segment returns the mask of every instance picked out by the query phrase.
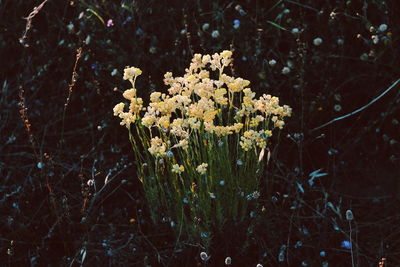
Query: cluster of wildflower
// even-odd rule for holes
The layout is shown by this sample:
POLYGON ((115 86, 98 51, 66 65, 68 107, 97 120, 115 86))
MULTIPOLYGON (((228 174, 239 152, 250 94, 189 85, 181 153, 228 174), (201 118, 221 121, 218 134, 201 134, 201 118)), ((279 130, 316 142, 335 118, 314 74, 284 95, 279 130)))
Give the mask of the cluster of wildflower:
POLYGON ((120 103, 115 106, 113 110, 114 112, 114 116, 119 116, 122 120, 120 124, 125 126, 129 129, 131 123, 133 123, 140 118, 140 113, 143 109, 143 99, 138 97, 136 93, 135 84, 136 79, 142 72, 139 68, 131 67, 125 68, 123 79, 125 80, 129 80, 134 88, 127 90, 122 94, 124 98, 130 101, 129 110, 128 112, 124 112, 125 105, 124 103, 120 103))
POLYGON ((177 164, 176 164, 172 166, 172 172, 179 174, 183 172, 184 172, 185 169, 184 166, 177 164))
MULTIPOLYGON (((167 94, 155 92, 150 95, 150 102, 143 117, 140 121, 140 112, 143 108, 143 100, 137 97, 135 87, 126 91, 122 94, 130 103, 128 112, 124 112, 124 104, 120 103, 115 106, 114 114, 122 119, 121 125, 125 125, 129 128, 130 124, 138 119, 147 129, 157 128, 160 133, 167 133, 171 135, 165 138, 153 137, 151 141, 151 147, 147 150, 153 155, 159 157, 165 155, 168 149, 180 147, 187 149, 191 134, 202 129, 219 137, 241 133, 240 144, 243 150, 248 151, 255 147, 266 148, 267 138, 272 135, 271 130, 267 130, 270 122, 275 127, 280 128, 284 126, 283 118, 291 115, 291 109, 288 105, 280 106, 278 98, 266 94, 255 100, 255 94, 249 87, 250 81, 240 78, 236 78, 226 75, 223 71, 232 62, 232 52, 226 50, 219 54, 209 55, 195 54, 189 67, 183 77, 174 77, 170 71, 164 75, 164 83, 170 87, 167 94), (219 73, 219 80, 210 78, 210 69, 219 73), (223 115, 232 112, 234 121, 228 120, 223 115), (167 143, 174 136, 175 144, 167 143), (258 130, 260 123, 262 129, 258 130)), ((124 79, 130 81, 134 87, 136 78, 142 73, 139 68, 125 68, 124 79)), ((202 173, 203 169, 197 170, 202 173)))
POLYGON ((198 167, 197 165, 196 171, 202 175, 206 173, 207 171, 208 164, 207 163, 204 163, 200 164, 198 167))

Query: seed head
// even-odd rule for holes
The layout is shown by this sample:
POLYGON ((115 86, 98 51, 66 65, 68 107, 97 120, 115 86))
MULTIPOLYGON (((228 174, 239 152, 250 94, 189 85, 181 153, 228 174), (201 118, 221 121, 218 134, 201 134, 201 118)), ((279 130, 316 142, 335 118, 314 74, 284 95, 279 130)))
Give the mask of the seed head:
POLYGON ((201 260, 206 261, 211 257, 209 256, 208 256, 206 252, 201 252, 200 255, 201 260))
POLYGON ((346 213, 346 218, 348 221, 352 221, 354 218, 353 214, 351 210, 347 210, 346 213))

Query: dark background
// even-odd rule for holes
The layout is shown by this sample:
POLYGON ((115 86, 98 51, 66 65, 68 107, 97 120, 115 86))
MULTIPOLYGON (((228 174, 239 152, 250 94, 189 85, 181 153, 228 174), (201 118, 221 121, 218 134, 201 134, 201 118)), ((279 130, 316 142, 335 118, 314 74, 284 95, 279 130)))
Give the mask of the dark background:
POLYGON ((377 266, 381 258, 386 258, 386 266, 400 266, 399 199, 400 194, 399 159, 400 137, 399 84, 367 109, 315 131, 312 130, 335 118, 348 114, 370 102, 400 78, 400 55, 399 51, 400 21, 398 1, 310 1, 111 1, 72 1, 48 0, 31 19, 32 25, 27 28, 27 17, 42 1, 0 0, 0 82, 0 215, 0 262, 5 266, 79 266, 85 252, 84 266, 164 266, 171 265, 195 266, 202 264, 198 254, 203 250, 195 244, 177 244, 168 223, 151 226, 141 189, 133 165, 134 160, 125 129, 112 114, 112 107, 121 101, 121 92, 130 85, 122 79, 124 67, 134 65, 144 70, 137 82, 138 94, 147 100, 150 92, 167 90, 162 81, 165 72, 169 71, 182 76, 194 53, 210 54, 228 49, 234 50, 233 74, 250 80, 252 88, 258 95, 267 93, 278 96, 282 104, 289 104, 294 110, 281 134, 269 145, 273 155, 261 184, 262 194, 254 228, 248 229, 248 237, 237 236, 234 228, 216 235, 208 254, 213 255, 207 264, 220 267, 229 255, 234 266, 255 266, 258 262, 268 266, 320 266, 324 261, 333 266, 351 266, 350 251, 340 245, 342 241, 349 240, 349 223, 345 217, 346 210, 351 209, 355 217, 352 223, 353 250, 358 266, 377 266), (313 186, 308 186, 309 174, 319 169, 328 175, 316 178, 313 186), (283 263, 278 262, 280 247, 289 244, 283 263), (291 73, 284 75, 280 70, 292 61, 291 73), (386 32, 376 32, 380 24, 388 24, 386 32), (320 46, 313 45, 313 39, 319 37, 324 41, 320 46), (376 33, 380 41, 375 45, 370 37, 376 33), (92 179, 96 182, 96 190, 86 182, 92 179), (292 34, 292 28, 301 28, 301 34, 292 34), (240 28, 234 29, 233 22, 240 19, 240 28), (278 62, 274 67, 267 64, 272 58, 278 62), (214 30, 219 30, 219 38, 211 37, 214 30), (77 51, 80 47, 83 51, 77 61, 77 51), (203 30, 203 23, 209 23, 209 29, 203 30), (303 246, 294 248, 299 240, 303 246), (327 252, 325 257, 320 256, 321 251, 327 252), (341 46, 337 39, 345 40, 341 46), (106 25, 111 18, 113 25, 106 25))

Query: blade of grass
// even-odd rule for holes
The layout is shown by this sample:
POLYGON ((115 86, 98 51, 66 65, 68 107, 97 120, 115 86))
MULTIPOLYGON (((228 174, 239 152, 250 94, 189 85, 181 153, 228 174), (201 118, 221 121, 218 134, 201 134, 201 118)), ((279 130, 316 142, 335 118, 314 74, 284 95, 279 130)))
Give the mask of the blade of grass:
POLYGON ((105 22, 103 18, 94 10, 90 8, 89 8, 86 10, 93 14, 100 20, 103 25, 105 25, 105 22))
POLYGON ((271 21, 267 21, 268 23, 277 28, 282 30, 289 31, 287 29, 276 23, 271 21))

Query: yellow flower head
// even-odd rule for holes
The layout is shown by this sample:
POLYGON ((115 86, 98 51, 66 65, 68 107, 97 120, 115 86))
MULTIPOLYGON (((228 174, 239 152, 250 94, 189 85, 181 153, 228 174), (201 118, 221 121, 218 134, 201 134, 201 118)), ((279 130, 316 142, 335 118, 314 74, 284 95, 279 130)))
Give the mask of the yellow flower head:
POLYGON ((142 72, 139 68, 133 67, 126 67, 124 70, 124 74, 123 79, 126 80, 132 80, 136 77, 142 74, 142 72))
POLYGON ((172 166, 172 170, 170 170, 174 173, 181 174, 183 172, 184 172, 185 169, 183 165, 175 164, 172 166))
POLYGON ((208 164, 207 163, 204 163, 200 164, 198 167, 197 165, 196 171, 200 174, 202 175, 206 173, 207 171, 208 164))

